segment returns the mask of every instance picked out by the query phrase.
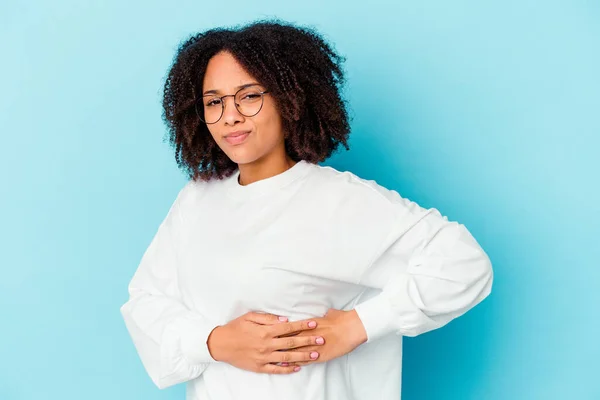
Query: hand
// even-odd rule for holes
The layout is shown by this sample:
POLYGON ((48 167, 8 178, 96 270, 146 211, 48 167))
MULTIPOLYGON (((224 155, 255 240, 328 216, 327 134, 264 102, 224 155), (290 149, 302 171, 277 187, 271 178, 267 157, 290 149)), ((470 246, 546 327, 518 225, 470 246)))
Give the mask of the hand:
POLYGON ((315 350, 324 342, 322 337, 311 335, 311 331, 318 326, 314 320, 307 320, 292 322, 287 322, 287 318, 268 314, 250 312, 222 326, 216 327, 209 336, 207 343, 211 355, 215 360, 224 362, 245 370, 273 374, 287 374, 296 372, 301 368, 293 363, 315 359, 320 355, 315 350), (312 345, 313 351, 306 351, 299 349, 312 345), (292 336, 298 333, 306 333, 302 336, 292 336))
POLYGON ((326 344, 322 346, 310 346, 299 349, 303 352, 318 351, 320 355, 317 360, 310 360, 295 362, 292 365, 304 365, 319 362, 325 362, 342 356, 350 352, 363 343, 367 341, 367 335, 362 322, 355 310, 347 311, 329 309, 323 318, 314 318, 319 327, 309 332, 304 331, 299 333, 294 337, 299 338, 308 335, 317 335, 324 338, 326 344))

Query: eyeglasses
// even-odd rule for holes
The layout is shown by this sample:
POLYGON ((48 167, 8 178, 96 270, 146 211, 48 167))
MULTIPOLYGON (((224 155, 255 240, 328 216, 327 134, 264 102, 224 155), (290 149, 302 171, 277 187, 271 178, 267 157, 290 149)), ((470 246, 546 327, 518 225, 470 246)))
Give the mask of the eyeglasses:
POLYGON ((205 95, 200 99, 196 101, 195 106, 196 112, 201 121, 207 124, 213 124, 217 122, 222 118, 224 111, 226 97, 234 97, 234 104, 238 112, 245 117, 251 117, 257 115, 262 108, 264 100, 263 96, 269 92, 263 89, 259 86, 251 86, 242 88, 232 95, 219 96, 213 95, 205 95))

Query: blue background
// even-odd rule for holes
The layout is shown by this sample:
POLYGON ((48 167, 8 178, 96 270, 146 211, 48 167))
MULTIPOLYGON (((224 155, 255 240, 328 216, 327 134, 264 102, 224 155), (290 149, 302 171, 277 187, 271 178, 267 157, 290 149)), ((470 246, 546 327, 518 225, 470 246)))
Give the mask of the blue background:
POLYGON ((68 0, 17 2, 4 0, 0 6, 0 84, 1 263, 0 399, 184 399, 184 385, 160 391, 154 387, 142 367, 118 311, 127 296, 126 287, 147 245, 185 179, 163 139, 166 130, 160 118, 161 86, 178 42, 197 30, 273 16, 318 28, 347 59, 347 94, 353 118, 352 151, 338 154, 326 163, 376 181, 427 207, 434 207, 467 226, 490 255, 496 271, 493 295, 465 316, 442 329, 405 342, 403 399, 600 399, 600 244, 599 182, 600 162, 600 4, 596 1, 373 1, 363 2, 305 0, 291 4, 280 1, 83 1, 68 0))

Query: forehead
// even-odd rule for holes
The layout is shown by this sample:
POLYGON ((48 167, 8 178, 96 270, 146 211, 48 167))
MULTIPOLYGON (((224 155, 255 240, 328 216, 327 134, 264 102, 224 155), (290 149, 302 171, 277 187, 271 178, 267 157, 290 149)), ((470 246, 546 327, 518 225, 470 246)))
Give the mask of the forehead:
POLYGON ((204 76, 203 85, 203 91, 214 90, 220 92, 231 92, 238 87, 249 83, 256 82, 256 79, 246 71, 240 63, 228 52, 220 52, 210 59, 204 76))

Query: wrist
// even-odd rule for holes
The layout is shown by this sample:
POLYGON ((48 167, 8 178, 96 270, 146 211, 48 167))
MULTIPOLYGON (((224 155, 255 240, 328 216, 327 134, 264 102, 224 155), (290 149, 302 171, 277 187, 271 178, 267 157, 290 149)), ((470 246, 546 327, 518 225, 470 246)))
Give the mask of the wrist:
POLYGON ((346 313, 348 319, 349 327, 348 332, 350 333, 350 337, 352 344, 356 347, 366 342, 368 338, 366 330, 358 314, 355 310, 351 310, 346 313))
POLYGON ((207 344, 208 350, 212 358, 216 361, 223 361, 221 352, 220 339, 222 335, 222 326, 216 326, 209 335, 207 340, 207 344))

